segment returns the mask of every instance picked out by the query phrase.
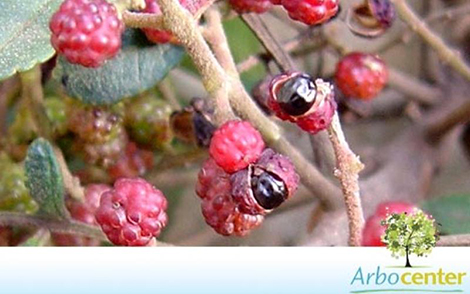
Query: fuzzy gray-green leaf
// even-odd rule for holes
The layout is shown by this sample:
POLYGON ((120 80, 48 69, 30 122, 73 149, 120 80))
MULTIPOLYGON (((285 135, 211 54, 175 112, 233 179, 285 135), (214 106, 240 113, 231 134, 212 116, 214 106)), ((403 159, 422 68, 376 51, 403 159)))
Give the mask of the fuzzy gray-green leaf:
POLYGON ((121 52, 114 58, 109 60, 102 66, 98 68, 86 68, 79 65, 74 65, 67 62, 64 58, 60 58, 54 75, 56 79, 60 80, 64 86, 68 95, 78 99, 87 104, 100 105, 104 105, 116 103, 125 98, 133 96, 151 88, 168 74, 171 69, 178 65, 184 54, 184 50, 180 47, 172 45, 160 45, 150 44, 145 38, 141 32, 133 29, 128 29, 123 36, 123 46, 121 52))
POLYGON ((40 138, 34 141, 29 147, 25 163, 27 179, 26 183, 31 195, 39 205, 39 209, 38 214, 54 218, 66 218, 68 214, 65 208, 64 199, 65 192, 62 174, 52 146, 47 140, 40 138))
POLYGON ((53 13, 56 11, 63 0, 0 0, 0 80, 8 77, 19 71, 25 71, 30 69, 36 64, 47 60, 54 54, 54 50, 50 44, 50 31, 48 27, 49 21, 53 13))

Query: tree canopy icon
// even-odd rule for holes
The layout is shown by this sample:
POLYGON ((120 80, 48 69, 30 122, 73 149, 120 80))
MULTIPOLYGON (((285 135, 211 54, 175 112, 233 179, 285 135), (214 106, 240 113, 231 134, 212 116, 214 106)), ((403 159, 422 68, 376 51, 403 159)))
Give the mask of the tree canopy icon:
POLYGON ((437 232, 434 220, 420 210, 417 210, 411 214, 404 213, 396 214, 390 214, 382 224, 387 227, 382 240, 391 252, 393 257, 406 256, 406 263, 405 267, 411 267, 409 257, 412 253, 418 256, 422 256, 430 253, 436 244, 437 238, 437 232))

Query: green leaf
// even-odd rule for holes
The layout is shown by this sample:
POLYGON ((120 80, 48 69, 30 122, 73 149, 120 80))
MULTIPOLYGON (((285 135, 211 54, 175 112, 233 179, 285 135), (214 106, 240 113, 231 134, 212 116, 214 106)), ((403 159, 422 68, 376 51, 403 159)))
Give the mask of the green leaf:
POLYGON ((39 209, 38 214, 55 218, 66 218, 68 214, 65 208, 64 199, 65 192, 62 174, 52 146, 47 140, 40 138, 34 141, 29 147, 25 163, 25 166, 27 178, 26 185, 35 201, 39 204, 39 209))
POLYGON ((123 47, 120 53, 114 58, 108 61, 102 66, 96 69, 79 66, 68 63, 64 58, 59 58, 59 62, 54 74, 55 78, 59 79, 65 87, 67 94, 86 103, 96 105, 102 105, 113 104, 127 97, 131 97, 151 88, 166 76, 171 69, 178 65, 184 54, 184 50, 180 47, 172 45, 155 45, 148 42, 145 37, 140 31, 132 29, 127 29, 123 36, 123 47))
POLYGON ((422 204, 422 209, 431 214, 440 225, 439 229, 442 234, 465 234, 470 233, 470 194, 465 195, 455 195, 429 200, 422 204))
POLYGON ((30 69, 38 63, 43 62, 50 58, 55 52, 50 43, 50 32, 48 26, 52 14, 56 11, 63 0, 1 0, 0 5, 0 80, 8 77, 19 71, 25 71, 30 69))

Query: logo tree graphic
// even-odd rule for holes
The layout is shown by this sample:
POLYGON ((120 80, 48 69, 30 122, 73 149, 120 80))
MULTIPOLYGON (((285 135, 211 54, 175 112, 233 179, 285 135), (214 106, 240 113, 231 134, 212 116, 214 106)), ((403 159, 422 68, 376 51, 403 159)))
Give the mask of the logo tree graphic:
POLYGON ((393 257, 406 256, 406 263, 405 267, 411 267, 409 258, 412 253, 420 257, 429 254, 436 245, 437 237, 437 232, 434 220, 428 216, 422 210, 417 210, 411 214, 404 213, 396 214, 390 214, 382 224, 387 227, 382 240, 391 252, 393 257))

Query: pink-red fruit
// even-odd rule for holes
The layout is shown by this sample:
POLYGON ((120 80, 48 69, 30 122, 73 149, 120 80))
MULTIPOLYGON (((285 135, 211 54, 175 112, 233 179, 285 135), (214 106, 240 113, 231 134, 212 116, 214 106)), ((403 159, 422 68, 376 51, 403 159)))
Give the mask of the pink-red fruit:
POLYGON ((234 120, 224 124, 214 132, 210 145, 209 150, 210 155, 223 170, 228 173, 233 173, 245 168, 250 164, 258 160, 265 146, 262 136, 249 122, 234 120))
POLYGON ((270 0, 229 0, 229 2, 232 8, 239 13, 251 13, 251 12, 260 14, 265 12, 271 8, 272 4, 270 0))
POLYGON ((387 202, 379 205, 373 215, 367 219, 363 230, 362 239, 362 246, 385 246, 381 238, 385 233, 386 227, 382 225, 382 221, 386 219, 388 215, 396 213, 406 213, 411 214, 418 208, 414 205, 409 203, 403 202, 387 202))
POLYGON ((369 100, 377 96, 384 87, 388 80, 388 70, 384 62, 377 56, 369 54, 355 52, 349 54, 342 59, 337 65, 335 76, 336 84, 345 96, 365 100, 369 100))
MULTIPOLYGON (((289 16, 293 19, 304 23, 308 25, 317 25, 321 24, 325 22, 337 14, 338 10, 338 4, 339 0, 281 0, 282 5, 288 12, 289 16)), ((273 1, 277 3, 280 1, 273 1)))
POLYGON ((167 223, 167 201, 164 195, 160 191, 144 180, 139 178, 129 179, 125 177, 116 181, 113 189, 104 193, 101 198, 100 205, 96 213, 96 219, 103 231, 111 242, 116 245, 125 246, 146 246, 153 238, 158 236, 167 223))
POLYGON ((124 29, 123 22, 119 19, 115 7, 104 0, 66 0, 52 17, 50 23, 50 30, 52 31, 51 42, 56 51, 67 59, 70 63, 79 64, 86 67, 99 67, 107 60, 116 56, 120 49, 121 45, 121 35, 124 29))
POLYGON ((245 236, 252 230, 260 225, 264 218, 262 215, 254 215, 240 212, 231 195, 232 187, 228 174, 219 167, 211 157, 204 164, 198 176, 198 183, 195 191, 202 200, 201 207, 202 213, 205 219, 206 223, 214 229, 218 233, 225 236, 235 235, 236 236, 245 236))
MULTIPOLYGON (((147 39, 154 43, 160 44, 169 43, 179 43, 176 37, 169 31, 147 28, 143 29, 147 39)), ((191 14, 195 15, 198 11, 208 0, 179 0, 180 4, 190 12, 191 14)), ((159 15, 163 14, 156 0, 145 0, 146 4, 146 8, 141 12, 159 15)))

